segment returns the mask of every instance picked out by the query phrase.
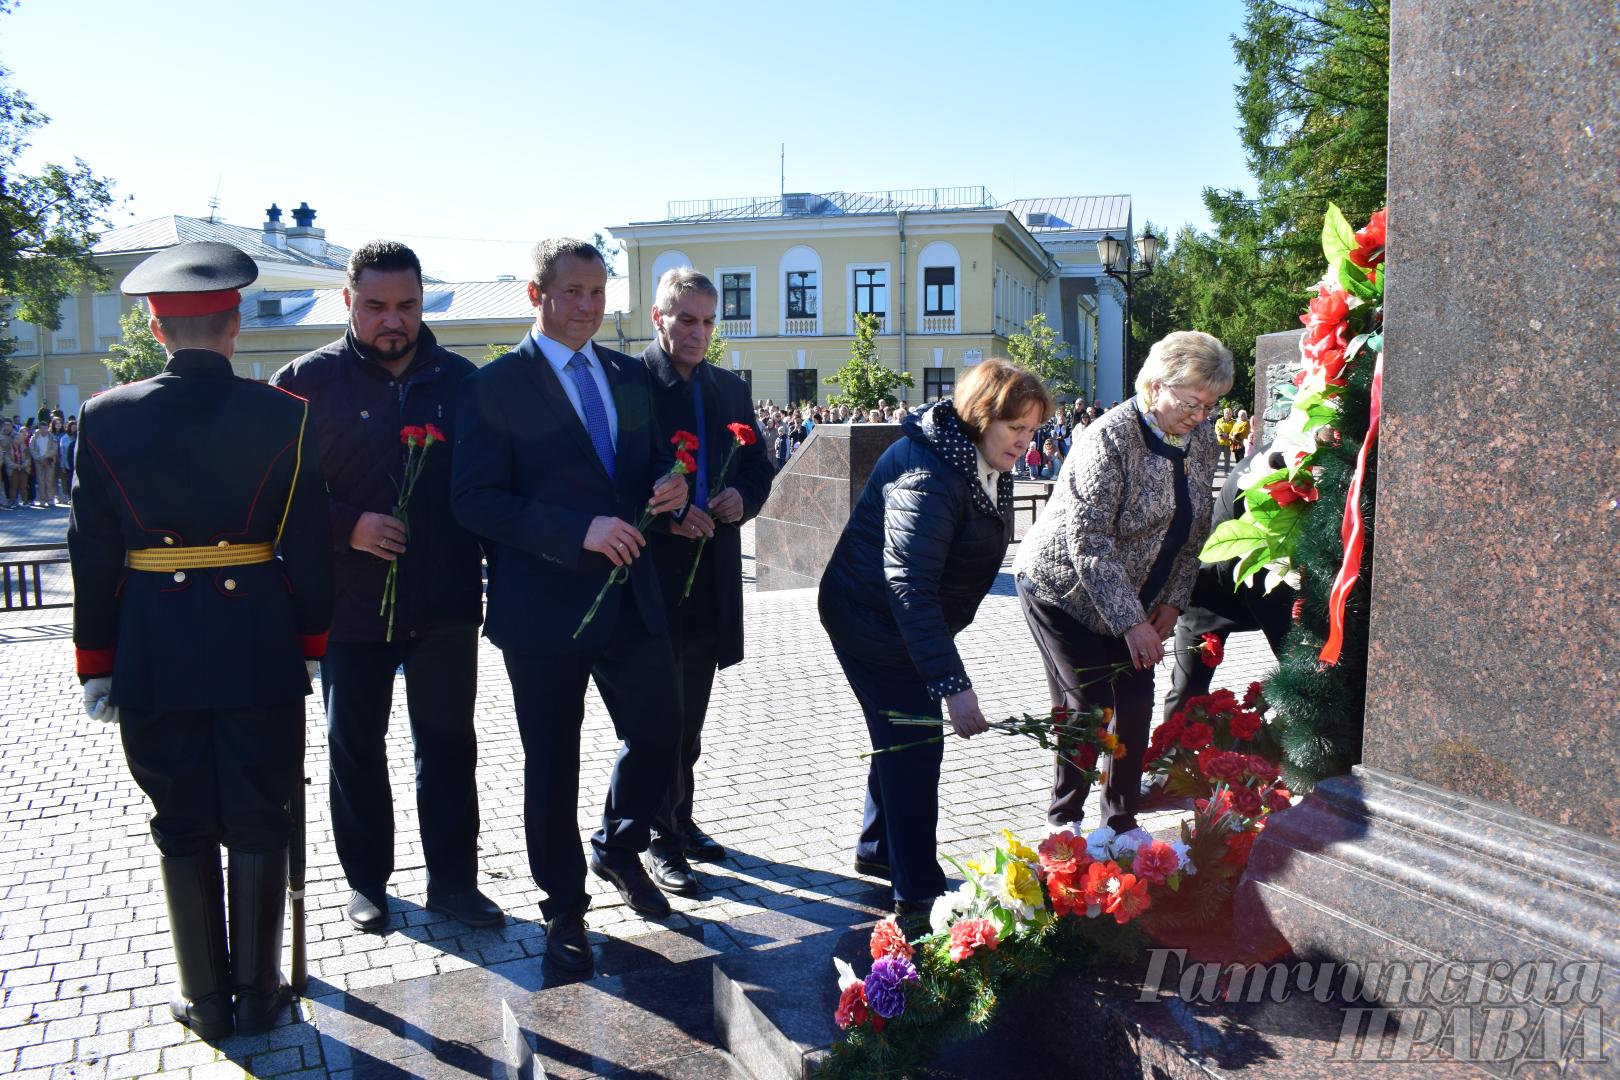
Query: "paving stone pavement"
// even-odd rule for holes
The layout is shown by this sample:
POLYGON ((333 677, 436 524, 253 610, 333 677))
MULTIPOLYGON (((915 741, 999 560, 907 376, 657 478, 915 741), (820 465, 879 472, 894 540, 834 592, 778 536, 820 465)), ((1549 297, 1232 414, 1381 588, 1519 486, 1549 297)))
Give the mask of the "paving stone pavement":
MULTIPOLYGON (((82 714, 66 611, 0 615, 0 1074, 31 1078, 278 1076, 349 1076, 323 1048, 310 1002, 268 1035, 204 1044, 168 1018, 166 1004, 174 974, 156 857, 147 832, 148 805, 124 766, 116 732, 82 714)), ((632 913, 609 886, 591 878, 593 932, 621 939, 799 907, 870 890, 847 865, 859 827, 866 765, 857 755, 867 745, 861 717, 816 617, 813 590, 749 594, 746 605, 748 659, 718 677, 698 768, 697 818, 732 853, 724 863, 697 867, 708 892, 701 899, 672 898, 673 917, 654 923, 632 913)), ((317 697, 310 699, 307 727, 310 997, 329 1005, 345 1001, 340 992, 538 955, 545 944, 522 834, 522 752, 500 654, 482 646, 478 705, 481 887, 512 916, 500 930, 470 931, 422 908, 425 884, 402 683, 396 695, 389 740, 397 830, 392 932, 378 937, 353 931, 342 916, 347 890, 330 840, 323 719, 317 697)), ((1041 832, 1049 761, 1027 740, 993 734, 948 744, 941 790, 941 853, 973 853, 1007 827, 1028 835, 1041 832)), ((1045 679, 1005 572, 959 643, 987 716, 1044 709, 1045 679)), ((579 817, 582 839, 596 825, 617 745, 605 709, 593 689, 584 722, 579 817)), ((1240 690, 1272 666, 1263 637, 1235 634, 1216 683, 1240 690)), ((0 546, 23 542, 7 514, 0 517, 0 546)), ((1172 824, 1170 813, 1143 821, 1151 829, 1172 824)))

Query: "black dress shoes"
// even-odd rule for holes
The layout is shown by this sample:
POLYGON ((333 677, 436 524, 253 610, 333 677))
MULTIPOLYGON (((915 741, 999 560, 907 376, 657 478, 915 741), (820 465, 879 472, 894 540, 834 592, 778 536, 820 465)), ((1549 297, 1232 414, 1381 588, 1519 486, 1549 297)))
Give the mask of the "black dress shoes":
POLYGON ((593 966, 593 956, 587 936, 583 912, 574 911, 561 914, 546 922, 547 937, 545 954, 546 959, 565 971, 576 972, 589 971, 593 966))
POLYGON ((593 873, 615 886, 631 909, 647 917, 662 918, 669 916, 671 909, 663 894, 648 876, 639 859, 632 855, 608 860, 593 852, 589 865, 593 873))
POLYGON ((891 872, 888 864, 856 856, 853 866, 856 873, 864 876, 890 880, 891 872))
POLYGON ((506 920, 505 913, 495 904, 475 888, 463 892, 429 896, 426 905, 427 910, 446 915, 470 927, 477 928, 490 928, 503 925, 506 920))
POLYGON ((933 901, 913 901, 897 900, 894 906, 898 924, 908 941, 914 941, 931 933, 931 916, 933 901))
POLYGON ((357 889, 352 892, 346 908, 347 919, 357 928, 365 932, 378 933, 386 929, 389 919, 386 894, 380 892, 372 895, 357 889))
POLYGON ((649 875, 654 883, 665 892, 685 896, 697 896, 701 891, 701 885, 684 856, 670 856, 649 850, 643 857, 649 875))
POLYGON ((702 861, 722 861, 726 856, 726 848, 705 833, 693 823, 688 822, 683 831, 683 848, 685 856, 702 861))

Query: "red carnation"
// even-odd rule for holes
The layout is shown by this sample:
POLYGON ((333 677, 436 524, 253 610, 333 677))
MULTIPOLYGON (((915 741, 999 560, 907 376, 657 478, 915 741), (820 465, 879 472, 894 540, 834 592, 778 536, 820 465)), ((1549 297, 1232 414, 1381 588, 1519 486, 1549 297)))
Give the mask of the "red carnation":
POLYGON ((1251 787, 1239 785, 1231 789, 1233 807, 1241 814, 1248 817, 1256 817, 1261 813, 1262 803, 1258 792, 1251 787))
POLYGON ((684 449, 676 450, 677 471, 684 474, 691 474, 696 472, 697 464, 693 456, 684 449))
POLYGON ((755 430, 751 424, 740 422, 734 422, 726 425, 737 444, 741 446, 749 446, 756 444, 757 438, 755 430))
POLYGON ((1243 740, 1250 740, 1255 737, 1261 727, 1261 718, 1259 714, 1251 711, 1240 711, 1233 714, 1229 724, 1229 732, 1234 739, 1243 740))
POLYGON ((913 956, 913 948, 907 941, 893 916, 877 923, 874 927, 870 941, 870 951, 872 959, 876 960, 886 956, 896 956, 910 960, 913 956))
POLYGON ((1280 775, 1280 770, 1276 764, 1260 755, 1252 754, 1247 757, 1248 771, 1256 777, 1267 783, 1277 780, 1280 775))
POLYGON ((1262 685, 1259 681, 1255 681, 1250 684, 1243 699, 1242 703, 1245 708, 1252 709, 1260 702, 1263 691, 1262 685))
POLYGON ((999 940, 995 926, 984 918, 963 919, 951 926, 949 933, 949 955, 952 961, 959 963, 971 957, 980 949, 993 950, 997 948, 999 940))
POLYGON ((1196 750, 1208 746, 1213 736, 1213 730, 1210 725, 1200 722, 1188 724, 1180 738, 1181 745, 1189 749, 1196 750))
POLYGON ((408 425, 400 429, 401 442, 408 446, 413 446, 424 444, 427 438, 427 432, 422 426, 408 425))
POLYGON ((678 429, 671 437, 669 441, 681 451, 694 451, 698 449, 699 443, 697 436, 683 429, 678 429))
POLYGON ((1168 877, 1179 869, 1179 860, 1173 847, 1167 842, 1157 840, 1138 849, 1133 860, 1132 869, 1139 879, 1150 884, 1162 884, 1168 877))
POLYGON ((425 445, 430 446, 437 442, 443 442, 447 441, 445 434, 438 427, 430 423, 424 426, 425 434, 425 445))
POLYGON ((841 994, 835 1015, 836 1023, 842 1031, 865 1024, 870 1014, 866 1000, 864 982, 856 981, 845 987, 841 994))
POLYGON ((1256 831, 1244 831, 1228 837, 1226 841, 1227 851, 1222 861, 1240 867, 1245 866, 1249 860, 1252 848, 1258 834, 1256 831))
POLYGON ((1201 659, 1205 666, 1214 669, 1221 663, 1224 655, 1224 643, 1218 635, 1213 633, 1206 633, 1201 636, 1201 659))
POLYGON ((1266 797, 1267 808, 1272 812, 1276 812, 1287 809, 1292 805, 1292 792, 1287 788, 1279 786, 1273 788, 1266 797))

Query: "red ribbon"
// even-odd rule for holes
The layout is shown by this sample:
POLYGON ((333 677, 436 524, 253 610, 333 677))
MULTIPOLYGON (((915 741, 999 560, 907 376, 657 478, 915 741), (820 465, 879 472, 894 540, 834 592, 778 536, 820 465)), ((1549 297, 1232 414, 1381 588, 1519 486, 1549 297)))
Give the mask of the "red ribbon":
POLYGON ((1368 431, 1359 451, 1356 469, 1346 498, 1341 533, 1345 554, 1329 596, 1330 633, 1318 659, 1329 665, 1337 664, 1343 646, 1345 613, 1349 597, 1358 579, 1366 535, 1359 505, 1370 452, 1376 441, 1380 423, 1383 353, 1381 349, 1377 357, 1371 386, 1370 419, 1368 431))

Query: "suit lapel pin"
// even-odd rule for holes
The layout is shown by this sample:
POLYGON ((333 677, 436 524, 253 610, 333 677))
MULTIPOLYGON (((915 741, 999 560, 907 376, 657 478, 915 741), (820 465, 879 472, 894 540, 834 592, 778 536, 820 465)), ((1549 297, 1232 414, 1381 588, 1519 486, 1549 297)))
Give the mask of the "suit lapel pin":
POLYGON ((364 420, 369 419, 369 410, 362 410, 360 414, 360 418, 364 420))

